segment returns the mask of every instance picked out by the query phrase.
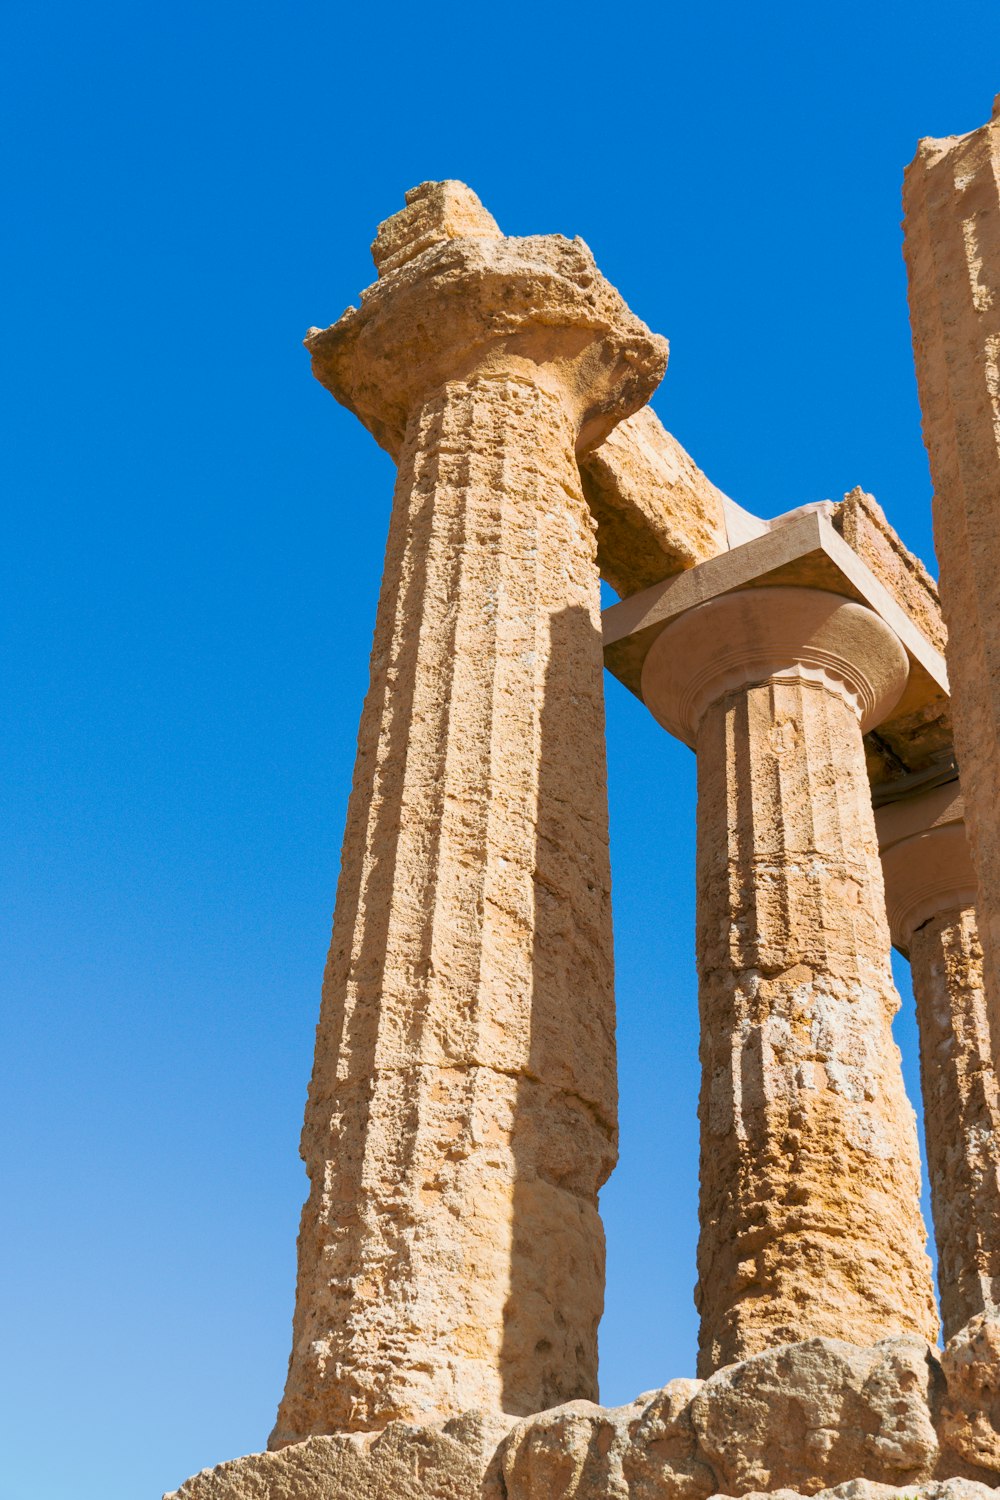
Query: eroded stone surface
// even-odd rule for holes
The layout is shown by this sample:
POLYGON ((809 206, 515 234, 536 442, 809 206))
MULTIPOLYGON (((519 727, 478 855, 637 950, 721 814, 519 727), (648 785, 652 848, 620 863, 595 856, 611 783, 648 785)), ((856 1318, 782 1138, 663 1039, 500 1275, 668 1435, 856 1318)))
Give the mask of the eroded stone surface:
POLYGON ((302 1145, 311 1185, 302 1221, 292 1358, 272 1447, 322 1433, 376 1429, 395 1419, 430 1422, 471 1409, 520 1414, 596 1393, 597 1327, 603 1303, 604 1246, 596 1195, 616 1159, 616 1085, 599 597, 594 525, 582 493, 576 454, 646 399, 665 364, 665 350, 602 279, 582 242, 464 235, 470 200, 449 184, 427 226, 409 207, 398 235, 391 221, 379 231, 395 265, 335 327, 309 337, 316 375, 399 455, 396 490, 302 1145), (416 254, 403 255, 409 233, 418 232, 416 254))
POLYGON ((870 610, 816 590, 763 588, 725 594, 682 614, 663 631, 645 656, 643 697, 656 716, 698 749, 698 954, 701 1027, 701 1181, 698 1304, 701 1315, 699 1373, 704 1374, 770 1347, 814 1336, 843 1337, 862 1347, 901 1333, 933 1338, 938 1328, 919 1202, 919 1159, 913 1111, 907 1100, 890 1022, 900 1003, 891 978, 884 892, 861 733, 890 711, 906 680, 906 660, 898 639, 870 610))
POLYGON ((947 1395, 942 1407, 940 1425, 942 1443, 969 1463, 1000 1474, 1000 1321, 983 1313, 973 1319, 946 1344, 940 1360, 947 1384, 947 1395))
MULTIPOLYGON (((944 652, 947 637, 936 584, 921 561, 902 542, 874 497, 858 487, 848 493, 840 504, 832 508, 832 521, 838 532, 896 600, 923 635, 938 650, 944 652)), ((866 754, 869 778, 875 788, 882 789, 902 776, 952 762, 953 736, 950 699, 944 691, 929 692, 919 706, 904 704, 874 733, 866 736, 866 754)))
POLYGON ((816 1339, 767 1352, 721 1371, 708 1380, 692 1402, 691 1415, 698 1440, 698 1453, 714 1470, 718 1488, 731 1495, 786 1486, 809 1493, 832 1482, 859 1475, 889 1483, 908 1484, 933 1474, 939 1447, 930 1412, 934 1380, 941 1377, 927 1343, 919 1340, 894 1339, 864 1350, 834 1339, 816 1339))
MULTIPOLYGON (((815 1500, 995 1500, 995 1491, 983 1482, 960 1478, 949 1479, 908 1486, 903 1495, 897 1486, 864 1479, 856 1479, 816 1492, 815 1500)), ((768 1492, 768 1500, 803 1500, 803 1493, 789 1488, 768 1492)), ((742 1496, 739 1500, 764 1500, 763 1492, 753 1491, 742 1496)))
POLYGON ((655 1500, 656 1496, 669 1495, 674 1500, 700 1500, 708 1488, 717 1487, 717 1481, 701 1449, 693 1417, 693 1404, 704 1383, 691 1379, 676 1379, 661 1390, 637 1399, 641 1414, 629 1427, 630 1440, 622 1465, 630 1500, 655 1500))
POLYGON ((311 1438, 277 1452, 251 1454, 196 1474, 163 1500, 479 1500, 486 1472, 504 1429, 473 1412, 439 1425, 412 1426, 398 1421, 376 1434, 340 1434, 311 1438))
POLYGON ((1000 748, 1000 536, 997 525, 997 497, 1000 492, 1000 113, 995 106, 992 122, 964 136, 923 140, 904 180, 905 240, 912 332, 924 431, 934 486, 934 535, 940 566, 940 591, 948 635, 948 663, 953 697, 955 746, 962 772, 970 842, 979 880, 979 917, 994 1056, 1000 1055, 1000 798, 996 796, 1000 748))
POLYGON ((995 1327, 979 1324, 949 1346, 947 1395, 936 1349, 918 1339, 892 1339, 864 1350, 834 1339, 814 1339, 768 1351, 717 1372, 706 1381, 678 1379, 617 1409, 577 1400, 518 1421, 484 1418, 475 1413, 424 1427, 392 1422, 383 1432, 312 1438, 274 1453, 252 1455, 198 1474, 165 1500, 499 1500, 706 1500, 715 1495, 825 1495, 843 1500, 884 1500, 904 1494, 934 1500, 979 1500, 999 1471, 1000 1338, 995 1327))
POLYGON ((588 1402, 575 1402, 519 1423, 501 1447, 497 1469, 505 1500, 533 1500, 550 1497, 584 1500, 653 1500, 660 1495, 675 1500, 703 1500, 715 1487, 715 1474, 696 1453, 697 1441, 691 1418, 691 1401, 702 1383, 682 1378, 621 1408, 604 1408, 588 1402))
POLYGON ((603 577, 622 598, 728 549, 725 515, 726 498, 703 473, 648 406, 621 423, 598 448, 584 458, 581 465, 585 496, 597 523, 598 564, 603 577))
POLYGON ((557 236, 505 237, 441 235, 363 292, 360 307, 349 307, 330 329, 311 329, 306 339, 315 376, 366 425, 378 442, 398 460, 412 413, 429 394, 447 382, 494 374, 517 374, 550 391, 565 406, 574 430, 574 448, 581 456, 605 440, 619 422, 645 405, 666 369, 667 344, 636 317, 600 273, 585 242, 557 236))
MULTIPOLYGON (((950 1338, 980 1313, 996 1316, 1000 1299, 1000 1096, 993 1061, 983 983, 983 962, 975 907, 945 910, 919 926, 910 939, 910 957, 919 1028, 926 1143, 939 1264, 938 1275, 945 1335, 950 1338)), ((991 1341, 997 1325, 979 1321, 976 1341, 966 1333, 947 1356, 956 1378, 966 1365, 981 1372, 995 1366, 1000 1382, 1000 1345, 991 1341)))
POLYGON ((833 524, 843 538, 889 590, 928 640, 940 651, 944 652, 947 639, 937 586, 922 561, 907 548, 889 522, 875 497, 856 486, 832 511, 833 524))
POLYGON ((707 1500, 708 1495, 782 1490, 806 1494, 859 1478, 910 1490, 938 1472, 939 1446, 933 1416, 943 1383, 933 1348, 918 1339, 896 1339, 863 1350, 837 1340, 815 1339, 767 1352, 717 1372, 706 1381, 679 1380, 624 1407, 608 1409, 580 1402, 520 1422, 501 1446, 498 1468, 509 1500, 707 1500))
POLYGON ((372 249, 373 259, 380 277, 388 275, 430 247, 444 240, 456 238, 476 238, 499 239, 503 237, 496 222, 469 187, 459 180, 428 181, 407 191, 405 195, 406 207, 380 224, 372 249))

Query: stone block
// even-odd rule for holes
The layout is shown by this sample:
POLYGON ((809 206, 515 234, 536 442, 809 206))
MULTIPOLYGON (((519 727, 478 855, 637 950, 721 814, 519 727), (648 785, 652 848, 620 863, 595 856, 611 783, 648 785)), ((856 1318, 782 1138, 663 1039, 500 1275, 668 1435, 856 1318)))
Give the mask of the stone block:
POLYGON ((768 1351, 717 1372, 704 1384, 692 1403, 691 1415, 700 1457, 712 1466, 719 1490, 730 1495, 788 1487, 809 1495, 822 1487, 862 1475, 869 1480, 908 1486, 932 1476, 938 1454, 938 1442, 931 1416, 931 1396, 938 1374, 930 1345, 916 1339, 891 1339, 864 1350, 834 1339, 818 1338, 768 1351))
POLYGON ((584 493, 597 525, 598 563, 602 576, 623 598, 728 550, 725 515, 726 498, 711 482, 647 406, 617 426, 602 445, 581 460, 584 493))
POLYGON ((163 1500, 480 1500, 485 1470, 506 1427, 472 1412, 435 1426, 418 1426, 396 1421, 379 1433, 339 1434, 313 1437, 275 1452, 257 1453, 230 1461, 196 1474, 163 1500))
MULTIPOLYGON (((902 1495, 897 1487, 865 1479, 855 1479, 818 1492, 813 1500, 995 1500, 995 1492, 983 1483, 960 1478, 952 1478, 944 1481, 934 1481, 910 1487, 902 1495)), ((804 1500, 801 1492, 786 1488, 767 1492, 767 1500, 804 1500)), ((743 1495, 739 1500, 764 1500, 763 1492, 755 1491, 743 1495)), ((722 1500, 713 1496, 711 1500, 722 1500)))
POLYGON ((873 496, 856 486, 834 509, 831 517, 834 527, 879 580, 885 585, 916 626, 938 651, 944 653, 947 638, 937 586, 921 560, 909 551, 887 519, 882 509, 873 496))
POLYGON ((163 1500, 713 1500, 717 1496, 780 1500, 984 1500, 995 1493, 987 1482, 1000 1470, 1000 1324, 979 1318, 951 1342, 943 1355, 944 1376, 933 1346, 916 1338, 895 1338, 865 1349, 820 1337, 776 1348, 720 1370, 707 1380, 679 1379, 615 1409, 578 1399, 522 1419, 472 1412, 425 1426, 395 1420, 382 1431, 312 1437, 274 1452, 253 1454, 200 1472, 163 1500))
POLYGON ((947 1343, 940 1359, 948 1390, 941 1411, 940 1426, 942 1444, 966 1462, 990 1471, 1000 1473, 1000 1321, 987 1315, 980 1315, 974 1318, 947 1343))

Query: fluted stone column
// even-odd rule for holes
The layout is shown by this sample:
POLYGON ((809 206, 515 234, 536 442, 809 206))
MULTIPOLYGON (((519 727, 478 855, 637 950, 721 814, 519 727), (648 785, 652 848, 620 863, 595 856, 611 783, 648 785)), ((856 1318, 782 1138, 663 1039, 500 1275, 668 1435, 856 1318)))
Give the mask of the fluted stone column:
POLYGON ((890 712, 907 679, 906 655, 892 631, 868 608, 821 591, 775 587, 724 594, 681 615, 662 632, 647 655, 642 678, 643 697, 661 723, 698 750, 698 951, 701 1027, 701 1182, 698 1303, 701 1314, 700 1375, 783 1342, 825 1335, 864 1345, 901 1332, 934 1338, 937 1324, 919 1200, 919 1161, 914 1116, 905 1094, 890 1023, 899 1003, 889 967, 889 934, 861 732, 890 712))
POLYGON ((949 1339, 975 1316, 1000 1313, 1000 1098, 991 1051, 976 908, 976 883, 964 827, 964 803, 957 781, 881 808, 876 814, 893 942, 910 960, 919 1031, 925 1136, 938 1258, 938 1280, 945 1337, 949 1339))
POLYGON ((381 280, 332 328, 309 337, 316 376, 398 457, 398 475, 302 1147, 312 1187, 302 1218, 293 1353, 272 1447, 322 1432, 377 1429, 395 1417, 424 1422, 472 1409, 526 1413, 576 1397, 596 1397, 596 1333, 603 1302, 604 1245, 596 1197, 616 1158, 616 1090, 600 622, 594 527, 581 491, 577 454, 646 400, 665 367, 665 349, 601 278, 585 245, 556 238, 507 240, 461 184, 430 184, 409 195, 409 208, 382 228, 375 250, 381 280))
POLYGON ((986 962, 984 973, 994 1058, 1000 1057, 1000 735, 1000 529, 997 522, 1000 491, 1000 95, 989 123, 965 135, 923 140, 904 177, 905 253, 909 277, 909 301, 924 434, 934 486, 934 537, 940 565, 940 594, 948 634, 947 657, 954 714, 954 734, 966 802, 966 819, 979 893, 978 910, 986 962))

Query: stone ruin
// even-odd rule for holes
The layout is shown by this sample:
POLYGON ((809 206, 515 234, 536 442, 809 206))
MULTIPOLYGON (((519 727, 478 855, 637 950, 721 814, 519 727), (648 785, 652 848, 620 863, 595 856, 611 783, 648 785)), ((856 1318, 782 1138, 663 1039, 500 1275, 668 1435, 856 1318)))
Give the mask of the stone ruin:
POLYGON ((377 231, 376 281, 333 327, 308 333, 314 374, 396 460, 398 472, 302 1145, 311 1187, 302 1218, 292 1358, 270 1450, 202 1471, 173 1500, 700 1500, 719 1494, 974 1497, 1000 1485, 1000 553, 1000 99, 990 123, 966 136, 923 141, 905 179, 906 253, 918 378, 932 472, 941 593, 862 490, 764 522, 721 494, 647 407, 667 365, 667 345, 630 311, 578 238, 508 238, 463 183, 423 183, 377 231), (702 1045, 698 1372, 612 1410, 597 1404, 597 1329, 603 1302, 604 1244, 596 1197, 616 1161, 616 1063, 602 685, 606 666, 698 757, 697 949, 702 1045), (890 943, 909 957, 916 998, 944 1348, 920 1212, 918 1137, 890 1027, 899 1003, 889 967, 890 943), (622 599, 600 615, 601 577, 622 599))

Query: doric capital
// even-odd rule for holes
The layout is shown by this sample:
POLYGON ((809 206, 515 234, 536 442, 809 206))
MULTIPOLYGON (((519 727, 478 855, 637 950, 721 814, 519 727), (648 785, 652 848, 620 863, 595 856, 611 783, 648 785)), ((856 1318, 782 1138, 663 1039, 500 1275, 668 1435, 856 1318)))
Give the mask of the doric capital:
POLYGON ((817 682, 842 695, 856 713, 863 731, 875 726, 892 710, 907 683, 908 658, 897 636, 870 608, 826 591, 795 587, 762 587, 724 594, 686 611, 660 633, 645 658, 641 681, 643 699, 663 727, 693 747, 706 708, 729 692, 769 681, 793 679, 817 682))
POLYGON ((389 453, 398 454, 409 415, 428 394, 445 382, 481 374, 519 372, 559 393, 576 428, 578 452, 600 443, 618 422, 645 404, 666 371, 667 343, 633 315, 615 289, 601 276, 585 243, 556 236, 504 238, 473 194, 460 183, 426 184, 409 195, 408 207, 381 226, 374 250, 381 277, 331 328, 311 331, 305 340, 317 379, 356 414, 389 453))
POLYGON ((886 901, 892 941, 901 952, 907 953, 915 930, 943 912, 960 910, 977 903, 977 885, 964 823, 964 802, 958 780, 886 805, 875 812, 886 892, 886 901))

